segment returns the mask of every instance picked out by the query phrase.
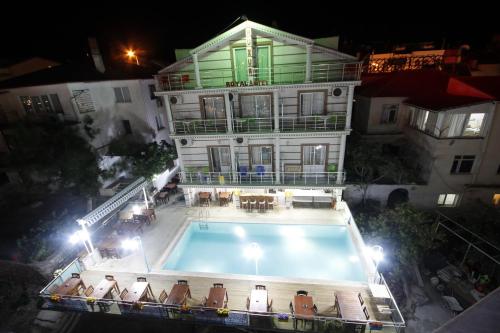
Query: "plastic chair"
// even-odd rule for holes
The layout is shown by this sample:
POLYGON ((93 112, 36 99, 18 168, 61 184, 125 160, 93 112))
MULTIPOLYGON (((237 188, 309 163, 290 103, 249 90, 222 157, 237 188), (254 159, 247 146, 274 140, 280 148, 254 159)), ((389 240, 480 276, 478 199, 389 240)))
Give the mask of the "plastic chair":
POLYGON ((265 172, 265 167, 262 165, 257 165, 255 170, 257 175, 259 176, 263 176, 265 172))
POLYGON ((266 290, 266 286, 264 285, 255 285, 255 289, 258 290, 266 290))
POLYGON ((239 170, 240 182, 242 178, 245 177, 247 178, 248 176, 248 167, 246 166, 240 166, 239 170))
POLYGON ((223 284, 221 283, 215 283, 213 284, 214 288, 223 288, 223 284))
POLYGON ((251 211, 253 208, 257 209, 257 203, 256 199, 254 199, 251 201, 250 202, 249 206, 251 211))
POLYGON ((247 209, 249 209, 249 201, 247 200, 243 201, 242 202, 242 208, 247 209))
POLYGON ((304 290, 300 290, 298 291, 297 292, 297 296, 302 296, 300 295, 307 296, 308 294, 308 292, 304 290))
POLYGON ((147 282, 146 277, 137 277, 137 282, 147 282))
POLYGON ((182 285, 188 285, 188 281, 186 280, 179 280, 178 279, 177 284, 182 285))
POLYGON ((110 281, 114 281, 114 276, 112 275, 105 275, 105 279, 110 281))
POLYGON ((265 211, 266 207, 266 201, 264 200, 260 201, 259 202, 259 210, 261 211, 265 211))

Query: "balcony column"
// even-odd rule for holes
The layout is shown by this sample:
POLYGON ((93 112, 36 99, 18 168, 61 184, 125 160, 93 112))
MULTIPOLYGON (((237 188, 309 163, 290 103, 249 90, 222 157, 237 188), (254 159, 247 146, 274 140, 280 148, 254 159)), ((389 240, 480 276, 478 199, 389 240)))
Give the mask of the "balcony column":
POLYGON ((196 87, 197 89, 201 89, 202 87, 200 74, 198 58, 198 54, 194 53, 192 56, 194 65, 196 82, 196 87))
POLYGON ((169 96, 167 95, 163 95, 164 102, 165 108, 166 106, 167 121, 170 134, 175 134, 175 130, 174 126, 172 113, 171 106, 169 100, 169 96))
POLYGON ((354 88, 353 84, 348 86, 347 103, 346 118, 346 122, 345 129, 351 129, 351 122, 352 112, 353 102, 354 88))
POLYGON ((347 137, 344 133, 341 137, 340 149, 339 152, 338 171, 337 184, 342 184, 344 180, 343 174, 344 159, 345 155, 346 141, 346 137, 347 137))
POLYGON ((181 179, 185 179, 184 167, 183 162, 181 151, 181 148, 182 146, 180 142, 180 139, 174 139, 175 143, 177 152, 179 167, 181 171, 181 179))
POLYGON ((279 123, 280 110, 279 105, 279 91, 277 90, 276 89, 273 93, 273 101, 274 121, 274 132, 280 132, 279 123))
POLYGON ((276 184, 280 184, 281 168, 280 149, 280 138, 276 136, 275 141, 275 176, 276 174, 275 182, 276 184))
POLYGON ((225 108, 226 112, 227 126, 227 133, 233 133, 232 120, 232 116, 233 110, 231 102, 229 96, 229 92, 224 92, 225 108))
POLYGON ((237 175, 238 177, 236 164, 235 151, 234 138, 229 138, 230 150, 231 163, 232 177, 232 181, 233 183, 237 183, 237 175))
POLYGON ((307 45, 306 46, 306 66, 305 79, 305 83, 311 83, 312 81, 311 77, 312 67, 312 46, 314 45, 309 44, 307 45))

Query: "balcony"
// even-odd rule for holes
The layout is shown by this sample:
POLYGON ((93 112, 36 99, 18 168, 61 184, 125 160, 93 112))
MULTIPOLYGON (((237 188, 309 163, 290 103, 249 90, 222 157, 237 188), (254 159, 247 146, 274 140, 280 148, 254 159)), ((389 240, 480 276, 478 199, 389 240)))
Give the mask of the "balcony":
POLYGON ((175 134, 200 134, 223 133, 227 133, 227 121, 224 117, 224 119, 191 119, 177 120, 173 122, 175 134))
MULTIPOLYGON (((283 65, 266 68, 253 68, 252 72, 254 79, 247 82, 235 82, 235 72, 231 69, 225 69, 200 71, 200 82, 203 88, 219 88, 231 86, 264 85, 278 85, 306 83, 306 65, 283 65)), ((323 64, 312 65, 311 72, 311 82, 316 83, 346 81, 359 81, 362 68, 362 64, 356 62, 351 63, 323 64)), ((198 88, 196 84, 195 71, 188 72, 159 74, 155 76, 159 86, 159 90, 164 91, 189 90, 198 88)))
POLYGON ((280 172, 280 182, 277 182, 277 172, 248 172, 244 173, 240 172, 182 172, 181 184, 198 185, 213 185, 264 186, 279 185, 302 186, 337 186, 345 181, 345 172, 280 172))
POLYGON ((233 131, 236 133, 250 133, 270 132, 274 129, 273 119, 271 118, 234 118, 233 121, 233 131))
POLYGON ((280 131, 283 132, 316 131, 331 131, 344 130, 346 123, 346 117, 345 113, 340 113, 332 115, 324 116, 313 116, 291 117, 280 117, 279 121, 280 131))

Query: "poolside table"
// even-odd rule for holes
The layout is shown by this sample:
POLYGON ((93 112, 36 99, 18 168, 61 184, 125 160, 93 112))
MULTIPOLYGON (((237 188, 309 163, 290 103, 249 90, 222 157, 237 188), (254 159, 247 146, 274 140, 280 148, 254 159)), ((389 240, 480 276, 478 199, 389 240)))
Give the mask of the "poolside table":
POLYGON ((72 278, 69 278, 57 288, 54 292, 54 294, 63 295, 74 296, 79 294, 79 291, 80 287, 84 289, 86 288, 81 278, 74 277, 70 277, 72 278))
POLYGON ((294 324, 296 329, 298 320, 312 321, 313 329, 314 331, 314 317, 315 315, 313 299, 311 296, 300 295, 296 295, 294 298, 294 314, 295 320, 294 324))
POLYGON ((146 301, 154 299, 154 298, 149 282, 134 282, 130 289, 123 299, 124 301, 133 302, 146 301))
POLYGON ((367 319, 364 313, 357 294, 356 292, 337 291, 339 292, 335 292, 335 306, 337 310, 340 317, 347 320, 364 321, 367 319))
POLYGON ((210 192, 199 192, 198 194, 200 202, 200 205, 205 203, 209 205, 210 204, 211 194, 210 192))
POLYGON ((116 294, 121 294, 116 280, 112 280, 104 279, 94 288, 94 290, 90 296, 88 297, 92 297, 98 299, 113 298, 111 297, 111 292, 113 289, 118 293, 116 294))
POLYGON ((219 195, 219 200, 220 206, 226 205, 228 204, 231 193, 232 192, 220 192, 219 195))
POLYGON ((208 307, 217 308, 221 308, 226 307, 225 302, 227 299, 227 295, 226 288, 214 287, 212 287, 209 294, 206 305, 208 307))
POLYGON ((268 294, 267 290, 260 290, 254 289, 253 291, 252 289, 250 300, 249 311, 254 312, 267 312, 268 304, 268 294))
POLYGON ((166 301, 165 300, 165 304, 170 305, 183 305, 186 301, 187 298, 191 298, 190 290, 188 285, 184 284, 175 284, 172 288, 168 297, 166 301))

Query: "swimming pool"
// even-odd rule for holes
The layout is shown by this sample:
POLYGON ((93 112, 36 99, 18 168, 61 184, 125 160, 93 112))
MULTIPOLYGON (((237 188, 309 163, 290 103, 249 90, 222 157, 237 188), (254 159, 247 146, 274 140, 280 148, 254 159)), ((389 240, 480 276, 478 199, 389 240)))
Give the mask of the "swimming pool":
POLYGON ((191 222, 175 247, 168 257, 163 269, 187 272, 216 273, 274 276, 290 278, 324 279, 328 280, 364 282, 366 278, 360 258, 353 244, 346 226, 314 225, 290 225, 262 223, 191 222))

